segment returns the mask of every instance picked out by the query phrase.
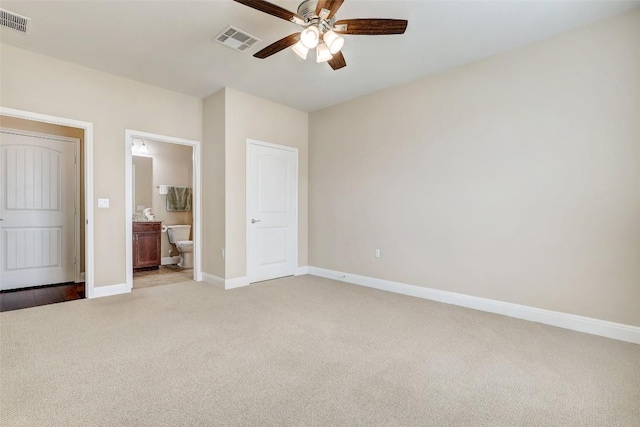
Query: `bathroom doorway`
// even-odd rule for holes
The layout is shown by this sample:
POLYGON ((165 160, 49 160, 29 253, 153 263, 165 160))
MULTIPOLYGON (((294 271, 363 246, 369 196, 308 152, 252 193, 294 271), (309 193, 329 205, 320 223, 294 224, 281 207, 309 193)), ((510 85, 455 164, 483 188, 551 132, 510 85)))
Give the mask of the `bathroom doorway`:
POLYGON ((201 279, 200 181, 200 142, 149 133, 127 130, 125 135, 126 175, 126 240, 127 290, 132 290, 155 286, 201 279))

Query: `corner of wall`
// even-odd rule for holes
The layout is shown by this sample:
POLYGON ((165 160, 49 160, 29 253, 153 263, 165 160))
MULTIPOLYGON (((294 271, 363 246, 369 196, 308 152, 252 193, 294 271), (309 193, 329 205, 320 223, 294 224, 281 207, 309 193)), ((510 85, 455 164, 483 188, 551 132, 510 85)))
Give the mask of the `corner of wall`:
POLYGON ((226 88, 222 88, 203 100, 203 143, 202 170, 203 192, 203 234, 202 251, 204 259, 202 265, 203 273, 217 277, 225 278, 225 259, 221 253, 225 248, 225 174, 226 163, 225 159, 226 123, 226 88))

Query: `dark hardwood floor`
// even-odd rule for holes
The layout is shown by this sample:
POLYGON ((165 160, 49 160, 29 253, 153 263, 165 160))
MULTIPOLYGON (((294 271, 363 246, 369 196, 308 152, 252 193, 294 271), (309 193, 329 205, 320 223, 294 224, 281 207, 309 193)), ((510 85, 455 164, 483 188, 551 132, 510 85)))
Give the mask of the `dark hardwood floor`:
POLYGON ((74 300, 85 298, 85 283, 66 283, 62 284, 28 288, 0 292, 0 312, 8 311, 74 300))

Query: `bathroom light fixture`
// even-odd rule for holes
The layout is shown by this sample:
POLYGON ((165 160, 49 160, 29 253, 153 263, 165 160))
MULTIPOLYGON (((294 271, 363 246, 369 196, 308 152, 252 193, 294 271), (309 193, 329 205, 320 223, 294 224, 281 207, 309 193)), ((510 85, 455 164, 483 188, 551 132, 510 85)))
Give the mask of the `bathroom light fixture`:
POLYGON ((146 145, 145 144, 144 140, 142 140, 142 144, 139 149, 139 153, 142 154, 148 154, 148 149, 146 145))
POLYGON ((144 140, 139 138, 133 138, 131 144, 131 150, 133 155, 147 155, 148 153, 148 148, 146 145, 144 140))

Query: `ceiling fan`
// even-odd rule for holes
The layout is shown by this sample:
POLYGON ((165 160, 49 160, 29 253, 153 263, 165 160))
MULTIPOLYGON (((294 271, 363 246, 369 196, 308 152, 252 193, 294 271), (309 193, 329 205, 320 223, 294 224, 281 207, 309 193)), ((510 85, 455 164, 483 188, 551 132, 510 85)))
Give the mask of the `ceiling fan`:
POLYGON ((305 0, 298 6, 297 13, 291 12, 279 6, 263 0, 233 0, 239 3, 268 14, 294 23, 304 27, 302 31, 294 33, 279 40, 253 55, 258 58, 263 59, 292 46, 292 50, 303 59, 306 59, 309 50, 316 48, 316 59, 318 63, 328 62, 332 69, 337 70, 347 66, 341 50, 344 44, 344 38, 339 34, 354 35, 382 35, 403 34, 408 24, 408 20, 390 19, 349 19, 336 21, 335 15, 345 0, 305 0))

